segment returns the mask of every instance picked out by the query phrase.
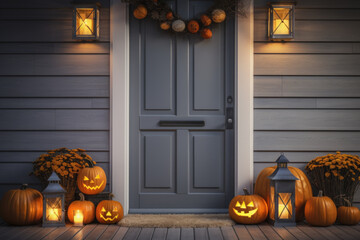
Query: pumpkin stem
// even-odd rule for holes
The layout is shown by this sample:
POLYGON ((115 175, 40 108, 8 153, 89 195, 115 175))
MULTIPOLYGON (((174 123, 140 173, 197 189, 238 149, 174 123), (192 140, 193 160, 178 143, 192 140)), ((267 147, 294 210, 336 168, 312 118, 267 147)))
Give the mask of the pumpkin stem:
POLYGON ((342 199, 347 203, 348 207, 351 207, 352 204, 351 203, 348 199, 344 198, 342 199))
POLYGON ((19 189, 23 190, 27 189, 28 185, 29 184, 22 184, 21 188, 19 189))
POLYGON ((80 199, 80 201, 85 201, 85 197, 83 193, 79 193, 80 199))
POLYGON ((87 159, 83 159, 89 163, 89 167, 92 168, 94 167, 94 165, 93 161, 87 159))
POLYGON ((323 191, 321 190, 319 190, 318 197, 323 197, 323 191))
POLYGON ((109 195, 109 200, 112 200, 114 196, 113 192, 112 194, 111 192, 109 195))
POLYGON ((245 195, 250 195, 249 190, 248 192, 247 188, 243 188, 243 191, 245 195))

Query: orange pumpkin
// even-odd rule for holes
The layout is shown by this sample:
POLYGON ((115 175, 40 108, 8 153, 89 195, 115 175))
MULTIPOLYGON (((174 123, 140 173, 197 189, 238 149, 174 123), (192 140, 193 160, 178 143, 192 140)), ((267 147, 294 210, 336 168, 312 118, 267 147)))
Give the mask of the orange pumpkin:
POLYGON ((209 28, 205 28, 201 30, 201 36, 205 39, 210 39, 212 36, 212 32, 209 28))
POLYGON ((191 33, 196 33, 198 32, 200 27, 198 22, 194 20, 193 20, 189 21, 189 22, 187 26, 188 31, 191 33))
POLYGON ((12 225, 28 225, 37 224, 41 221, 43 214, 43 198, 42 194, 38 191, 31 188, 27 188, 27 184, 23 184, 21 188, 7 191, 2 198, 0 204, 0 215, 5 222, 12 225))
POLYGON ((143 5, 139 5, 133 12, 134 17, 140 20, 145 18, 147 16, 147 12, 148 12, 145 6, 143 5))
POLYGON ((348 199, 343 199, 348 203, 349 206, 342 206, 338 208, 337 213, 337 217, 340 223, 346 225, 354 225, 359 223, 360 221, 360 210, 356 207, 352 207, 350 201, 346 200, 348 199))
POLYGON ((172 12, 168 12, 166 15, 166 19, 171 21, 172 20, 174 19, 173 13, 172 12))
POLYGON ((80 200, 76 201, 73 201, 70 205, 68 209, 68 218, 71 223, 75 222, 74 221, 74 211, 79 210, 81 210, 83 214, 83 223, 86 224, 93 222, 95 218, 95 205, 90 201, 85 201, 85 198, 83 194, 79 192, 80 200))
POLYGON ((164 22, 160 24, 160 28, 164 30, 169 30, 171 26, 170 25, 168 22, 164 22))
POLYGON ((207 15, 203 14, 201 17, 201 21, 204 27, 205 26, 209 26, 212 22, 211 17, 210 19, 207 15))
POLYGON ((104 171, 101 167, 97 166, 94 166, 92 162, 90 161, 89 160, 90 166, 85 168, 84 168, 79 171, 77 179, 77 185, 80 191, 85 194, 92 195, 100 193, 105 189, 106 183, 107 182, 106 175, 104 171))
POLYGON ((315 226, 329 226, 335 223, 337 216, 337 211, 336 207, 334 203, 329 197, 325 196, 322 195, 322 191, 319 191, 319 193, 318 197, 313 197, 309 199, 306 203, 305 208, 305 218, 308 223, 315 226))
POLYGON ((96 218, 99 223, 107 224, 111 224, 119 222, 123 217, 123 209, 121 204, 117 201, 111 200, 114 194, 110 194, 110 200, 104 200, 99 203, 96 208, 96 218))
MULTIPOLYGON (((288 166, 288 168, 294 176, 298 178, 295 184, 295 195, 296 217, 296 221, 302 221, 304 218, 304 208, 307 200, 312 197, 312 190, 311 185, 308 179, 303 171, 295 167, 288 166)), ((263 197, 266 201, 269 206, 270 183, 270 179, 268 178, 275 170, 277 166, 272 167, 268 167, 262 170, 259 174, 256 180, 255 186, 254 193, 259 195, 263 197)))
POLYGON ((266 218, 268 214, 268 207, 264 199, 258 195, 250 195, 246 188, 243 188, 244 195, 235 196, 232 200, 229 205, 229 215, 235 222, 243 224, 257 224, 263 222, 266 218))

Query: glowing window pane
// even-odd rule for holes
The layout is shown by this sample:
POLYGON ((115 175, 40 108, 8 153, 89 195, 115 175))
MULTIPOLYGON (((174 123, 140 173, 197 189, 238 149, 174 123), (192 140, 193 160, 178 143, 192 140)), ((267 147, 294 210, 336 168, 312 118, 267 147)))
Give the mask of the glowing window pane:
POLYGON ((76 11, 76 35, 79 36, 90 36, 95 35, 94 31, 95 27, 95 9, 93 8, 77 8, 76 11))
POLYGON ((279 193, 278 196, 278 218, 281 219, 291 219, 292 215, 292 211, 291 196, 293 194, 289 193, 279 193))
POLYGON ((275 35, 286 35, 290 34, 290 13, 291 9, 287 8, 274 8, 273 11, 273 31, 275 35))
POLYGON ((46 201, 46 219, 49 221, 54 221, 58 222, 62 221, 62 201, 61 197, 58 197, 54 198, 47 198, 46 201))

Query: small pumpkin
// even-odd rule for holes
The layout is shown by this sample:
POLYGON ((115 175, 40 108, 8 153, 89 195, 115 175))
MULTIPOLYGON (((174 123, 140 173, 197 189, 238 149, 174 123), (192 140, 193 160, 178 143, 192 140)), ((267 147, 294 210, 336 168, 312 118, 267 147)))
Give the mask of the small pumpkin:
POLYGON ((111 224, 119 222, 123 217, 123 208, 120 202, 113 200, 112 201, 113 194, 110 194, 110 199, 108 200, 104 200, 99 203, 96 208, 96 218, 99 223, 107 224, 111 224))
POLYGON ((173 22, 172 25, 172 29, 176 32, 180 32, 184 31, 186 26, 184 21, 180 20, 177 20, 173 22))
POLYGON ((212 38, 212 32, 209 28, 205 28, 201 30, 201 35, 204 39, 208 39, 212 38))
POLYGON ((142 5, 137 6, 133 12, 134 17, 140 20, 145 18, 146 17, 148 12, 145 6, 141 4, 142 5))
POLYGON ((41 193, 35 189, 29 188, 27 184, 23 184, 20 189, 16 189, 7 191, 2 198, 0 204, 0 215, 5 222, 11 225, 28 225, 37 224, 41 221, 43 214, 43 197, 41 193))
POLYGON ((169 30, 171 26, 170 25, 168 22, 163 22, 160 24, 160 28, 163 30, 169 30))
MULTIPOLYGON (((304 208, 307 200, 313 196, 310 182, 305 174, 301 169, 294 167, 289 166, 288 168, 293 175, 299 179, 295 184, 295 195, 296 217, 296 221, 302 221, 304 218, 304 208)), ((255 185, 254 193, 259 195, 263 197, 266 201, 269 207, 270 182, 269 176, 276 170, 276 165, 272 167, 268 167, 263 169, 259 174, 256 180, 255 185)))
POLYGON ((313 197, 309 199, 306 203, 305 208, 305 218, 308 223, 315 226, 329 226, 335 223, 337 216, 337 211, 336 207, 334 203, 329 197, 325 196, 323 196, 323 193, 320 189, 318 196, 319 197, 313 197))
POLYGON ((224 10, 220 9, 216 9, 212 11, 212 19, 215 23, 219 23, 223 22, 226 18, 226 14, 224 10))
POLYGON ((194 20, 193 20, 189 21, 189 22, 187 26, 188 31, 191 33, 196 33, 198 32, 200 27, 198 22, 194 20))
POLYGON ((211 18, 204 14, 201 16, 201 21, 204 27, 205 26, 209 26, 212 22, 211 18))
POLYGON ((171 21, 172 20, 174 19, 173 13, 172 12, 168 12, 166 15, 166 19, 171 21))
POLYGON ((229 215, 235 222, 243 224, 257 224, 263 222, 266 218, 268 214, 268 207, 265 200, 261 196, 257 195, 250 195, 247 189, 243 188, 244 195, 235 196, 232 200, 229 205, 229 215))
POLYGON ((347 199, 343 199, 348 203, 348 206, 340 206, 337 211, 337 217, 340 223, 346 225, 354 225, 359 223, 360 221, 360 210, 356 207, 352 207, 350 201, 347 200, 347 199))
POLYGON ((77 185, 80 191, 83 193, 90 195, 101 193, 105 188, 107 180, 106 175, 103 169, 101 167, 93 165, 92 161, 89 161, 90 166, 82 169, 79 171, 77 179, 77 185))
POLYGON ((86 224, 93 222, 95 218, 95 205, 90 201, 86 201, 83 193, 79 193, 80 198, 81 199, 77 201, 73 201, 69 206, 68 211, 68 218, 71 223, 75 222, 74 221, 74 211, 79 210, 81 210, 83 214, 83 223, 86 224))

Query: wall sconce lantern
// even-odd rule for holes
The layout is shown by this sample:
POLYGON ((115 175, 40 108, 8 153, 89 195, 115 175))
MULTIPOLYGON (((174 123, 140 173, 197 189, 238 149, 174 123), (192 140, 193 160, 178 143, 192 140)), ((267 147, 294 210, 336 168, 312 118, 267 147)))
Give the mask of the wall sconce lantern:
POLYGON ((287 167, 289 161, 282 153, 281 156, 276 160, 277 166, 276 170, 268 177, 271 181, 270 182, 270 192, 269 221, 275 226, 296 226, 295 217, 295 181, 299 179, 293 175, 287 167))
POLYGON ((83 4, 79 5, 75 5, 73 12, 73 39, 82 40, 95 40, 99 39, 99 9, 100 5, 98 4, 92 4, 88 5, 83 4))
POLYGON ((279 40, 292 39, 294 38, 295 18, 295 3, 271 3, 269 4, 268 27, 268 32, 270 40, 279 40))
POLYGON ((43 205, 43 222, 42 227, 54 227, 65 226, 65 195, 66 191, 61 187, 59 178, 54 171, 48 179, 49 184, 48 185, 43 192, 43 198, 44 196, 43 205))

